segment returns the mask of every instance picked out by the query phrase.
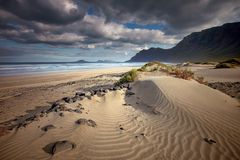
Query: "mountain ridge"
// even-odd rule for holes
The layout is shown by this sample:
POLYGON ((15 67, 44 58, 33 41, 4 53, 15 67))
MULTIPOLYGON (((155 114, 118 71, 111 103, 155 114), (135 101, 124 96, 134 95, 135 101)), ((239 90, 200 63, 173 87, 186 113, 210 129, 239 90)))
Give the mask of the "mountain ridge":
POLYGON ((206 61, 223 60, 229 58, 240 57, 240 22, 236 22, 232 23, 227 23, 220 26, 214 27, 207 29, 205 29, 199 32, 194 32, 185 37, 175 46, 169 49, 155 48, 151 48, 147 50, 143 50, 139 52, 128 61, 126 62, 142 62, 158 60, 158 61, 171 62, 197 61, 206 61))

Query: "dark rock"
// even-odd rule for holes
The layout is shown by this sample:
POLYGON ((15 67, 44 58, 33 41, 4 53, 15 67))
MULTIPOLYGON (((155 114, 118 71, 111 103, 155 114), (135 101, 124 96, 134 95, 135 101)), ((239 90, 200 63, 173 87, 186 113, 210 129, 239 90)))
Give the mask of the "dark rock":
POLYGON ((25 129, 28 124, 29 123, 23 123, 22 127, 23 126, 25 129))
POLYGON ((131 91, 127 90, 126 93, 127 96, 135 95, 135 93, 131 91))
POLYGON ((77 94, 75 95, 80 96, 85 96, 85 92, 81 91, 79 91, 75 93, 77 94))
POLYGON ((119 90, 120 90, 120 87, 118 86, 117 86, 113 87, 113 89, 114 91, 119 90))
POLYGON ((98 90, 94 89, 93 91, 95 96, 97 94, 98 90))
POLYGON ((204 138, 203 140, 209 144, 212 144, 217 142, 209 138, 204 138))
POLYGON ((127 88, 128 90, 132 90, 132 88, 129 84, 127 88))
POLYGON ((96 127, 97 126, 96 122, 90 119, 89 120, 82 118, 81 118, 75 122, 80 125, 87 125, 92 127, 96 127))
POLYGON ((45 126, 40 129, 44 131, 46 132, 51 129, 57 128, 55 126, 50 124, 50 125, 45 126))
POLYGON ((77 96, 76 96, 72 98, 73 103, 77 101, 79 97, 77 96))
POLYGON ((67 109, 68 108, 64 105, 60 105, 59 108, 60 111, 66 111, 67 109))
POLYGON ((69 97, 64 97, 63 100, 67 103, 73 103, 73 99, 69 97))
POLYGON ((46 113, 46 110, 44 110, 39 113, 44 114, 46 113))
POLYGON ((66 110, 69 112, 73 112, 74 110, 70 108, 66 110))
POLYGON ((74 112, 78 113, 82 113, 83 112, 79 109, 75 109, 74 112))
POLYGON ((124 128, 122 127, 120 127, 120 130, 124 130, 124 128))
POLYGON ((90 119, 89 118, 87 125, 92 127, 96 127, 97 126, 96 122, 90 119))
POLYGON ((78 101, 79 99, 80 101, 84 99, 85 97, 86 96, 82 96, 78 97, 78 101))
POLYGON ((81 125, 85 125, 86 124, 88 120, 83 118, 81 118, 77 120, 76 123, 81 125))
POLYGON ((211 143, 215 143, 217 142, 211 139, 209 140, 211 143))
POLYGON ((59 116, 63 117, 64 115, 65 114, 61 112, 60 114, 59 112, 59 116))
POLYGON ((51 154, 53 155, 58 153, 61 152, 74 149, 77 146, 74 143, 66 140, 62 141, 59 141, 52 143, 49 144, 44 147, 43 149, 46 153, 51 154))
POLYGON ((54 108, 58 106, 59 105, 61 104, 58 102, 54 102, 51 107, 52 108, 54 108))
POLYGON ((127 88, 131 85, 130 84, 126 83, 122 85, 123 88, 127 88))
POLYGON ((47 113, 52 111, 59 107, 60 103, 56 102, 54 102, 50 108, 51 109, 48 109, 47 113))
POLYGON ((55 108, 54 110, 55 112, 59 112, 61 110, 59 108, 55 108))
POLYGON ((26 121, 35 121, 39 120, 37 116, 35 115, 32 116, 28 118, 26 118, 26 121))
POLYGON ((105 93, 99 91, 96 93, 98 97, 101 97, 105 95, 105 93))

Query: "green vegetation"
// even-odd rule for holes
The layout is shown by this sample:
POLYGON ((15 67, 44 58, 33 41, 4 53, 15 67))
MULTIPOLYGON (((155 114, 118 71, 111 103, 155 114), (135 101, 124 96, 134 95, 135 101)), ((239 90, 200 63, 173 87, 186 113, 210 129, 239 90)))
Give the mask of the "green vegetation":
POLYGON ((174 71, 175 68, 172 66, 161 63, 157 61, 155 61, 147 63, 139 69, 138 70, 138 71, 143 72, 148 72, 161 71, 171 73, 173 71, 174 71))
POLYGON ((138 71, 143 72, 150 72, 159 71, 169 74, 173 75, 178 78, 186 79, 190 79, 194 77, 194 73, 193 72, 189 70, 185 70, 178 68, 174 66, 164 64, 157 61, 153 61, 155 62, 150 62, 144 65, 144 66, 139 69, 138 70, 138 71))
POLYGON ((195 78, 194 75, 194 73, 190 70, 186 69, 182 69, 179 67, 164 64, 157 61, 153 61, 155 62, 150 62, 145 64, 145 65, 138 69, 133 69, 130 71, 124 74, 122 78, 116 83, 116 85, 120 85, 126 83, 132 82, 135 81, 138 75, 138 73, 143 72, 156 72, 158 71, 163 72, 176 77, 177 78, 185 79, 187 80, 194 79, 200 83, 204 84, 208 82, 205 82, 203 77, 199 77, 195 78))
POLYGON ((173 73, 172 74, 176 76, 178 78, 189 80, 194 78, 194 73, 192 71, 188 70, 184 69, 186 70, 179 69, 175 69, 175 72, 173 73))
POLYGON ((132 69, 132 70, 124 74, 122 78, 120 78, 120 79, 116 84, 118 85, 126 83, 133 82, 137 77, 137 70, 136 69, 132 69))
POLYGON ((142 71, 148 71, 149 69, 148 68, 152 67, 156 68, 156 65, 158 67, 165 68, 168 66, 157 61, 154 61, 152 62, 147 63, 139 69, 137 70, 142 71))

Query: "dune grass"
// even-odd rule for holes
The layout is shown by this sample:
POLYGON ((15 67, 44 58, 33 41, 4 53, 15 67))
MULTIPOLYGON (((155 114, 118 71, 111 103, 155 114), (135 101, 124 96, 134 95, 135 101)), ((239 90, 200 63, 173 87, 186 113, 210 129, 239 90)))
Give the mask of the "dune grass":
POLYGON ((135 69, 133 69, 131 70, 123 75, 124 76, 120 78, 120 80, 115 84, 120 85, 126 83, 133 82, 137 77, 137 72, 139 72, 135 69))
POLYGON ((186 79, 190 79, 194 77, 194 73, 192 71, 188 70, 184 70, 176 67, 177 66, 167 65, 157 61, 153 61, 155 62, 150 62, 146 64, 139 69, 137 70, 140 72, 152 72, 159 71, 164 72, 168 74, 173 75, 178 78, 186 79))
POLYGON ((203 77, 200 77, 194 78, 194 74, 191 70, 183 69, 180 68, 175 66, 163 64, 163 63, 156 61, 152 62, 147 63, 140 68, 138 69, 133 69, 130 71, 124 74, 116 84, 116 85, 120 85, 125 83, 129 83, 134 81, 136 80, 139 73, 144 72, 163 72, 176 77, 177 78, 185 79, 187 80, 194 79, 200 83, 205 83, 203 77))
POLYGON ((171 74, 175 75, 175 77, 188 80, 193 79, 194 79, 194 73, 192 71, 185 69, 184 70, 180 69, 175 69, 173 73, 171 74))

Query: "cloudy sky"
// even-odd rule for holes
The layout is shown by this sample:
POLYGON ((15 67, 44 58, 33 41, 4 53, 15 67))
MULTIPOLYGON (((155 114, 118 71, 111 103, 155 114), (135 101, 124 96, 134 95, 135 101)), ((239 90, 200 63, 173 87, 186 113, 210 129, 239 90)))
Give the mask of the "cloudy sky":
POLYGON ((143 0, 0 0, 0 62, 27 61, 75 61, 81 59, 93 61, 101 59, 120 61, 128 60, 140 50, 155 47, 170 48, 180 41, 183 37, 194 31, 199 31, 206 28, 230 22, 240 21, 240 0, 143 0))

